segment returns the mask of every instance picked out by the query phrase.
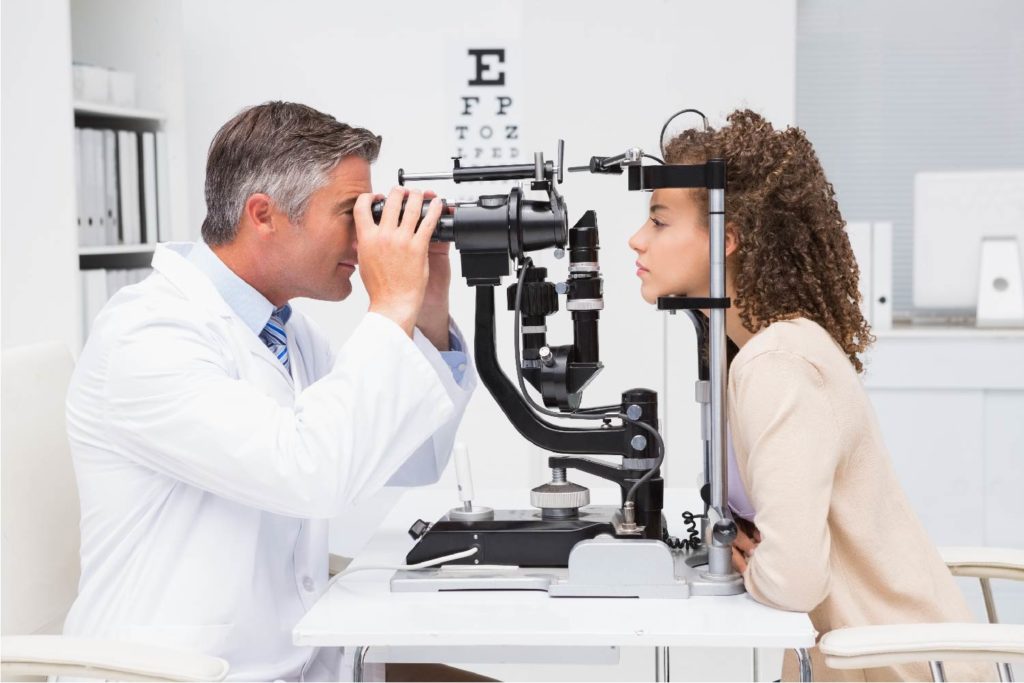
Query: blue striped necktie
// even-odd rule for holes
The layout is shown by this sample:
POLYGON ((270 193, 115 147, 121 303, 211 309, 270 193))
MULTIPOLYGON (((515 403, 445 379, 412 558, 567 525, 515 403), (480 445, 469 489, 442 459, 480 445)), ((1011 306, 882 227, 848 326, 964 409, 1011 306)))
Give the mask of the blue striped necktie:
POLYGON ((274 310, 269 320, 259 336, 275 356, 282 362, 286 369, 290 371, 290 364, 287 345, 287 335, 285 329, 285 325, 291 314, 290 304, 274 310))

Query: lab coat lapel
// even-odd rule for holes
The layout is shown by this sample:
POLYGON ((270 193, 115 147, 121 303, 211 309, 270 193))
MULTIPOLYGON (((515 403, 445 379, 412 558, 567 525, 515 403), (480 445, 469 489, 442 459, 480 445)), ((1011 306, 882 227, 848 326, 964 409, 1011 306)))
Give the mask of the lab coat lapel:
MULTIPOLYGON (((243 328, 250 353, 262 364, 269 365, 290 389, 292 385, 292 378, 284 364, 276 357, 259 337, 252 334, 251 330, 236 316, 235 322, 243 328)), ((289 338, 287 343, 290 355, 295 346, 289 338)), ((291 359, 291 363, 294 368, 295 359, 291 359)))
POLYGON ((204 307, 219 316, 225 318, 234 317, 234 313, 217 291, 212 282, 186 259, 193 245, 192 243, 169 243, 157 246, 154 254, 152 264, 153 269, 161 274, 188 299, 197 305, 204 307))
MULTIPOLYGON (((235 313, 205 275, 188 262, 187 257, 193 243, 169 243, 156 247, 152 263, 154 269, 162 274, 191 301, 198 305, 206 308, 226 321, 232 327, 232 333, 259 362, 269 365, 277 376, 283 383, 283 388, 292 389, 292 379, 284 365, 280 362, 258 336, 253 334, 249 328, 235 313)), ((294 346, 290 339, 288 344, 290 354, 294 346)))

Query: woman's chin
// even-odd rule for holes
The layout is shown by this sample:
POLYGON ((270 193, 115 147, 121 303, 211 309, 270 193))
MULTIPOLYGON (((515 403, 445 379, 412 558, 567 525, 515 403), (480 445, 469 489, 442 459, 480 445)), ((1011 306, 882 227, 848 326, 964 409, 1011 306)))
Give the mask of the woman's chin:
POLYGON ((645 302, 649 304, 655 304, 657 300, 657 295, 650 290, 645 284, 642 284, 640 293, 645 302))

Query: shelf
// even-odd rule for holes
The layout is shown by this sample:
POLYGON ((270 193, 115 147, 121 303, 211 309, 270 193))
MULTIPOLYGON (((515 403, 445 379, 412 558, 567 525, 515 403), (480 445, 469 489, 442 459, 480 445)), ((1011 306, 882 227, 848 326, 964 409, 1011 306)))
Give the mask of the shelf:
POLYGON ((80 256, 87 255, 127 254, 140 253, 152 253, 157 245, 153 244, 142 244, 138 245, 121 245, 103 246, 81 247, 77 250, 80 256))
POLYGON ((155 245, 132 245, 128 246, 102 247, 84 247, 79 250, 79 270, 100 269, 122 269, 145 268, 150 267, 152 261, 155 245))
POLYGON ((872 330, 873 334, 880 340, 885 339, 925 339, 929 338, 938 339, 970 339, 993 338, 1024 338, 1024 328, 998 328, 966 326, 912 325, 899 325, 887 330, 872 330))
POLYGON ((127 108, 114 105, 74 101, 74 110, 76 115, 110 117, 160 123, 164 122, 165 116, 159 112, 131 108, 127 108))

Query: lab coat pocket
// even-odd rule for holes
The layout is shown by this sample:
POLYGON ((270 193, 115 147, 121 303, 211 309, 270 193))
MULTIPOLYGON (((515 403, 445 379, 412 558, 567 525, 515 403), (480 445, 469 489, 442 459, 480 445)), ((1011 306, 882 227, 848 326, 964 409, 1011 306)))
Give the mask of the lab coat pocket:
POLYGON ((234 626, 233 622, 223 624, 199 625, 131 625, 126 628, 126 637, 130 640, 211 655, 218 655, 224 652, 226 643, 234 626))

